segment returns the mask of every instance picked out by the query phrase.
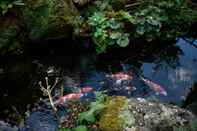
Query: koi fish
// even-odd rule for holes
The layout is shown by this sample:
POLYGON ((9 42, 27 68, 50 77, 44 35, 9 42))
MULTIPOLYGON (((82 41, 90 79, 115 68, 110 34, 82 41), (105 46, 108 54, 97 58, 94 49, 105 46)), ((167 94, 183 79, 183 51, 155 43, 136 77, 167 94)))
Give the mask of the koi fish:
POLYGON ((88 86, 81 88, 81 91, 79 92, 83 93, 87 93, 93 91, 93 88, 89 86, 88 86))
POLYGON ((153 81, 146 79, 142 77, 141 76, 141 80, 144 81, 145 85, 146 83, 150 88, 156 92, 156 94, 161 94, 165 96, 167 96, 167 92, 165 90, 162 86, 158 84, 153 82, 153 81))
POLYGON ((116 83, 118 84, 122 84, 120 83, 124 80, 131 80, 134 78, 132 76, 126 73, 120 72, 118 73, 117 73, 110 75, 106 75, 106 77, 109 77, 113 79, 116 79, 116 83))
POLYGON ((59 98, 55 103, 56 104, 62 104, 66 102, 66 101, 79 99, 80 98, 83 96, 83 93, 72 93, 68 94, 59 98))

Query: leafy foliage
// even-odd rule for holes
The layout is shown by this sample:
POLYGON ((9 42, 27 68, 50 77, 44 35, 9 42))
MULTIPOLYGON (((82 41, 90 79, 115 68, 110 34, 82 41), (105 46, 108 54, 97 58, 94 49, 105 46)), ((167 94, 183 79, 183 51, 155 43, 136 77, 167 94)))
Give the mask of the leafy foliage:
POLYGON ((0 3, 0 11, 2 15, 6 14, 10 8, 13 8, 13 6, 21 6, 25 4, 22 2, 22 0, 11 1, 7 0, 1 0, 0 3))
POLYGON ((85 126, 79 126, 75 128, 74 131, 88 131, 87 127, 85 126))
POLYGON ((173 1, 169 0, 164 0, 160 1, 156 0, 144 0, 138 8, 138 10, 135 10, 131 15, 135 16, 136 21, 135 25, 136 29, 135 33, 137 37, 143 36, 146 40, 151 41, 158 38, 168 38, 166 39, 173 38, 186 34, 188 30, 188 27, 190 27, 192 22, 197 18, 193 15, 197 13, 188 8, 186 4, 186 0, 177 0, 173 1))
POLYGON ((99 114, 105 107, 104 103, 103 105, 106 96, 103 94, 99 92, 97 92, 96 95, 96 100, 95 102, 91 102, 90 105, 89 109, 90 108, 88 111, 80 113, 79 116, 79 121, 82 125, 84 123, 82 122, 92 123, 96 122, 96 118, 99 114))
MULTIPOLYGON (((86 126, 84 126, 80 125, 82 126, 77 126, 77 127, 72 130, 74 131, 88 131, 88 130, 86 126)), ((60 131, 71 131, 71 129, 65 128, 61 128, 60 131)))
POLYGON ((86 9, 82 11, 82 15, 85 25, 90 27, 91 35, 93 42, 94 42, 97 53, 101 53, 105 52, 108 47, 113 45, 114 46, 126 47, 130 43, 130 39, 142 38, 149 42, 154 40, 161 39, 167 40, 168 39, 176 39, 176 37, 181 36, 187 34, 189 30, 188 30, 192 23, 197 20, 197 11, 193 9, 193 10, 188 7, 186 0, 173 0, 175 1, 167 0, 137 0, 128 10, 124 9, 122 5, 121 8, 117 8, 117 5, 114 5, 114 3, 118 2, 119 4, 120 0, 114 0, 113 2, 108 0, 95 0, 93 4, 86 9), (131 29, 126 27, 131 27, 131 29))
POLYGON ((129 43, 129 34, 127 33, 123 30, 124 26, 124 23, 120 21, 119 21, 114 17, 107 17, 106 14, 105 14, 101 12, 95 12, 93 15, 88 18, 88 22, 90 26, 91 26, 93 31, 92 34, 93 40, 96 45, 96 49, 97 53, 100 53, 105 52, 106 48, 110 45, 112 45, 116 44, 120 46, 121 47, 126 47, 129 43))

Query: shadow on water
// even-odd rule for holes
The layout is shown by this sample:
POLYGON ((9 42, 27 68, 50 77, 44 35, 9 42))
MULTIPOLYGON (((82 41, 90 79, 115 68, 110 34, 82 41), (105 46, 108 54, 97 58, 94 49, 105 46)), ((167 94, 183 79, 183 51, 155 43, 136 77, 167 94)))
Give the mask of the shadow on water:
MULTIPOLYGON (((19 59, 5 60, 4 61, 0 68, 0 80, 1 84, 0 99, 1 104, 0 111, 0 118, 5 118, 9 116, 9 110, 13 111, 13 105, 18 110, 22 112, 26 110, 27 105, 36 102, 42 94, 38 88, 37 82, 46 76, 45 72, 49 67, 53 66, 61 70, 59 76, 67 76, 71 77, 78 75, 78 80, 75 81, 81 86, 86 86, 86 85, 94 87, 96 90, 109 89, 109 93, 112 95, 125 95, 129 97, 142 97, 154 99, 158 99, 164 102, 170 102, 181 106, 183 101, 192 87, 193 83, 197 81, 197 49, 186 41, 182 39, 178 39, 176 44, 164 44, 161 48, 161 44, 149 45, 133 45, 127 48, 121 49, 114 49, 108 53, 101 55, 98 57, 86 50, 79 50, 82 48, 75 43, 68 44, 59 44, 57 49, 53 48, 58 46, 51 45, 47 48, 42 45, 28 52, 26 56, 19 59), (120 88, 120 90, 114 90, 112 89, 114 82, 106 78, 106 74, 117 73, 115 72, 130 72, 134 79, 130 82, 120 88), (147 78, 161 85, 167 91, 168 95, 166 96, 158 95, 147 86, 140 78, 140 76, 147 78), (125 91, 124 87, 128 86, 128 85, 136 88, 130 92, 125 91), (67 46, 71 44, 71 47, 67 46)), ((193 44, 197 44, 196 40, 193 44)))

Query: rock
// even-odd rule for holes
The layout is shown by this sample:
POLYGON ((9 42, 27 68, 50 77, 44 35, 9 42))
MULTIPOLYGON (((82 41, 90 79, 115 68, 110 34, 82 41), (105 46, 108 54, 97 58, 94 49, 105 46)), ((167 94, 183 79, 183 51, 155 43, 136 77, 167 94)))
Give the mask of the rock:
POLYGON ((179 107, 172 105, 166 104, 162 104, 157 102, 143 101, 139 101, 133 98, 130 98, 128 104, 131 112, 137 112, 134 116, 136 120, 135 126, 134 127, 139 130, 143 130, 160 131, 172 131, 176 128, 183 127, 187 127, 187 129, 191 129, 191 124, 192 120, 196 119, 194 115, 190 112, 179 107))
POLYGON ((18 128, 14 126, 15 127, 11 127, 11 125, 10 124, 3 121, 0 121, 0 131, 17 131, 18 129, 18 128))
POLYGON ((195 125, 197 124, 197 120, 195 116, 195 115, 188 111, 177 106, 172 105, 168 104, 163 104, 157 101, 144 100, 133 98, 125 99, 125 97, 121 96, 115 96, 113 97, 109 97, 106 103, 106 108, 101 115, 101 118, 99 122, 101 127, 103 131, 107 131, 112 128, 117 130, 118 131, 174 131, 180 129, 188 129, 186 130, 182 130, 185 131, 196 131, 197 127, 195 125), (112 124, 115 124, 119 126, 112 126, 112 124), (114 120, 118 120, 119 121, 114 121, 114 120))
POLYGON ((197 96, 196 98, 197 90, 197 83, 194 83, 193 86, 187 96, 185 101, 184 101, 182 106, 187 109, 194 113, 196 116, 197 114, 197 109, 196 111, 197 107, 197 96))
POLYGON ((58 122, 54 114, 55 113, 53 113, 50 111, 45 110, 41 111, 33 112, 27 120, 27 125, 29 127, 25 129, 28 131, 58 131, 58 122))

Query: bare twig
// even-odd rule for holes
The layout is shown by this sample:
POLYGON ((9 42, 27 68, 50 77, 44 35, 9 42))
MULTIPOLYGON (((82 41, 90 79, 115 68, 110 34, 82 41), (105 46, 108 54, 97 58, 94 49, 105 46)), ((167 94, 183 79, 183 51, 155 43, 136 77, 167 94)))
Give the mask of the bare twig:
POLYGON ((50 92, 53 90, 59 81, 59 78, 56 78, 53 86, 51 87, 50 92))
POLYGON ((125 8, 129 8, 135 6, 142 4, 142 2, 137 2, 135 3, 127 4, 126 3, 125 8))
POLYGON ((56 86, 59 81, 59 80, 57 77, 52 87, 51 86, 50 84, 49 86, 48 77, 45 77, 46 87, 43 86, 41 81, 38 82, 40 83, 38 83, 42 92, 43 92, 43 94, 48 96, 49 98, 49 100, 53 110, 56 112, 57 110, 57 108, 55 107, 51 93, 56 86))

